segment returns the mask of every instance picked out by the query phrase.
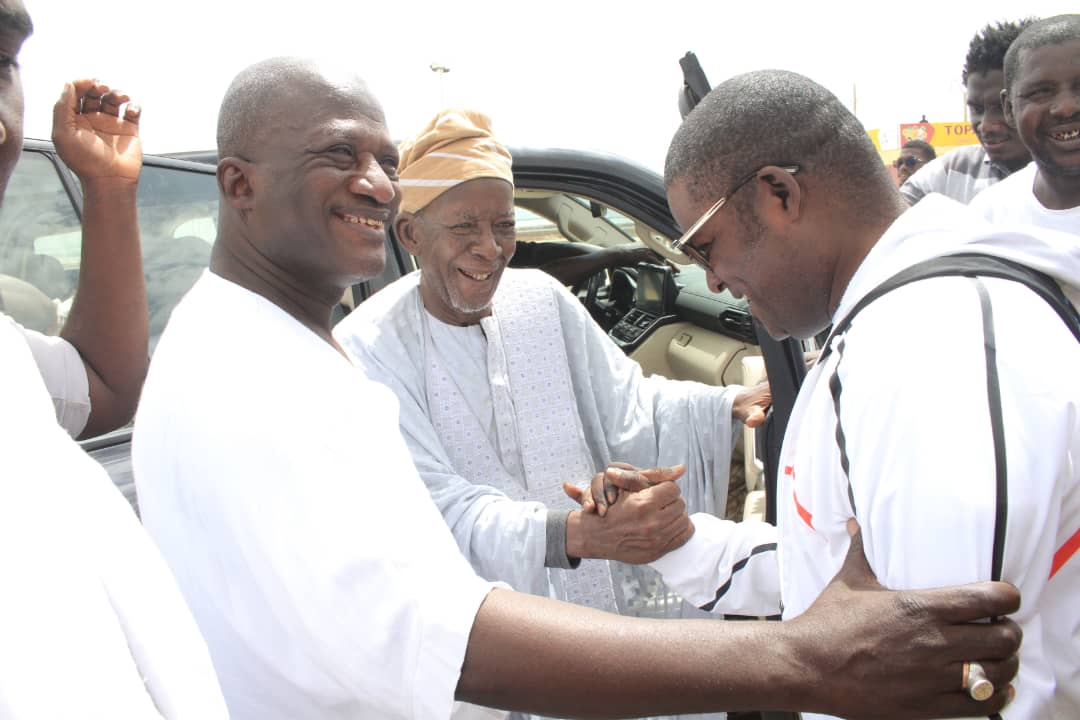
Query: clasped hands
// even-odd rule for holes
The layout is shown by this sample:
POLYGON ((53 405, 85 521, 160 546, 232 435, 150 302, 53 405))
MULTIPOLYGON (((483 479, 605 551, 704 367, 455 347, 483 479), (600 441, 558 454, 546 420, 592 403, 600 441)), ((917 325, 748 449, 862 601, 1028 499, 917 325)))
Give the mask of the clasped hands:
POLYGON ((610 559, 635 564, 648 563, 681 546, 693 535, 694 529, 679 487, 674 481, 684 473, 686 466, 640 469, 624 463, 612 463, 603 471, 595 474, 589 489, 583 489, 569 483, 562 484, 566 494, 581 505, 581 510, 570 513, 567 524, 567 554, 573 557, 610 559))

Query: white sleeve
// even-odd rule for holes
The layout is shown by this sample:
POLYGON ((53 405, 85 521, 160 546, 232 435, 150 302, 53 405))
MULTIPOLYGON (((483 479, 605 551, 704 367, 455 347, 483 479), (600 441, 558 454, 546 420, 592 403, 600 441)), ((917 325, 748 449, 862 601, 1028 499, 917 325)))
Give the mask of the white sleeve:
POLYGON ((417 387, 405 387, 409 376, 399 368, 390 368, 365 346, 351 338, 340 338, 370 378, 390 388, 398 399, 400 410, 400 430, 416 468, 459 548, 476 573, 487 580, 505 582, 518 591, 547 596, 548 592, 548 577, 545 565, 547 542, 547 510, 541 502, 515 501, 495 487, 474 483, 456 471, 422 402, 423 394, 417 387))
POLYGON ((84 364, 76 348, 69 342, 58 336, 47 336, 35 331, 24 328, 5 316, 23 335, 53 402, 58 423, 73 437, 77 437, 85 427, 90 411, 89 384, 84 364))
MULTIPOLYGON (((414 416, 408 421, 402 420, 401 429, 419 473, 461 551, 478 575, 488 580, 506 582, 517 591, 543 595, 548 593, 545 560, 547 546, 547 508, 539 502, 513 500, 492 486, 475 484, 455 472, 439 447, 433 451, 429 443, 419 439, 417 424, 427 424, 419 413, 409 413, 414 416)), ((435 432, 431 427, 429 436, 434 437, 435 432)))
POLYGON ((1045 652, 1050 634, 1075 632, 1080 622, 1080 605, 1074 604, 1070 617, 1050 622, 1042 617, 1051 561, 1068 507, 1075 504, 1077 480, 1073 467, 1080 382, 1074 373, 1080 358, 1075 340, 1047 304, 1018 283, 991 279, 981 281, 991 299, 993 339, 985 339, 979 296, 971 279, 944 278, 917 283, 889 294, 865 309, 850 333, 839 366, 837 403, 845 437, 852 497, 863 532, 866 555, 880 582, 888 587, 911 589, 989 580, 992 574, 995 532, 999 509, 1006 511, 1002 579, 1018 586, 1024 604, 1014 617, 1025 631, 1014 712, 1019 716, 1044 717, 1054 694, 1054 678, 1077 672, 1077 657, 1051 657, 1045 652), (996 368, 1003 425, 1002 467, 996 461, 989 389, 990 367, 996 368), (917 351, 896 352, 896 337, 909 337, 897 317, 921 318, 936 310, 935 322, 920 324, 917 351), (998 469, 1005 470, 1007 503, 998 505, 998 469), (1040 338, 1040 353, 1032 355, 1031 338, 1040 338), (993 363, 987 363, 987 346, 995 349, 993 363), (948 346, 947 354, 930 351, 948 346))
POLYGON ((663 581, 687 601, 703 610, 720 614, 769 616, 780 614, 780 588, 777 555, 777 531, 775 526, 757 521, 734 522, 720 519, 704 512, 692 515, 695 533, 686 544, 649 564, 663 576, 663 581))

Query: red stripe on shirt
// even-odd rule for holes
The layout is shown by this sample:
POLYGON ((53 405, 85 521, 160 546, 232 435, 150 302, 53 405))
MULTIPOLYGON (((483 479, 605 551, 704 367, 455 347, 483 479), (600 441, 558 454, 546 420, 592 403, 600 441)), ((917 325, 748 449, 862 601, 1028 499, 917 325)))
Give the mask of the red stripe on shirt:
MULTIPOLYGON (((792 487, 792 494, 797 513, 802 520, 813 530, 812 515, 798 500, 797 495, 792 487)), ((784 475, 791 476, 793 485, 795 478, 795 471, 793 465, 788 465, 784 467, 784 475)))
POLYGON ((815 529, 812 523, 812 514, 803 506, 799 503, 797 496, 793 490, 793 498, 796 509, 799 516, 811 529, 815 529))
POLYGON ((1054 555, 1049 577, 1048 579, 1053 577, 1070 558, 1080 550, 1080 530, 1077 530, 1057 551, 1054 555))

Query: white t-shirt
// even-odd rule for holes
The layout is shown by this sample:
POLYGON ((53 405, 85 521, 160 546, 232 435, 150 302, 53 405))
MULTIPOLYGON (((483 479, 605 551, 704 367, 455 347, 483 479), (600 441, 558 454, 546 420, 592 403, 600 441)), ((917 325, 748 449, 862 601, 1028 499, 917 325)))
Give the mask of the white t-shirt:
POLYGON ((91 410, 89 392, 89 385, 85 366, 78 352, 72 344, 58 336, 50 336, 24 328, 7 315, 0 313, 0 322, 10 325, 23 335, 24 341, 29 348, 52 401, 57 422, 73 437, 77 437, 84 429, 91 410))
POLYGON ((171 566, 208 643, 233 720, 396 718, 449 718, 472 623, 492 585, 479 579, 467 564, 419 478, 398 429, 398 402, 388 388, 371 382, 338 351, 271 302, 207 271, 175 310, 155 352, 136 420, 133 461, 143 520, 171 566))
MULTIPOLYGON (((861 523, 867 559, 883 585, 894 588, 923 588, 991 579, 996 511, 996 464, 989 409, 986 346, 980 297, 973 279, 947 276, 910 284, 869 303, 803 381, 783 442, 777 493, 780 579, 785 619, 803 613, 838 571, 850 545, 845 522, 854 515, 861 523), (838 415, 844 448, 838 441, 838 415)), ((989 277, 980 281, 990 301, 1004 428, 1008 499, 1002 577, 1020 588, 1024 604, 1014 617, 1024 630, 1015 700, 1002 715, 1009 720, 1080 717, 1080 465, 1080 345, 1051 307, 1023 285, 989 277)), ((833 320, 839 322, 866 293, 903 268, 950 251, 982 251, 1018 260, 1076 286, 1080 281, 1080 247, 1063 234, 1028 229, 1027 234, 995 229, 961 204, 932 194, 902 215, 871 250, 848 285, 833 320)), ((717 574, 730 580, 736 598, 740 583, 768 574, 754 564, 769 559, 769 552, 746 553, 748 528, 718 530, 702 524, 689 542, 663 561, 685 560, 678 568, 661 567, 666 581, 687 598, 712 600, 713 588, 694 583, 685 562, 724 569, 740 551, 749 558, 740 572, 717 574), (714 543, 711 561, 705 546, 714 543)))
POLYGON ((1032 162, 1024 168, 997 184, 979 193, 971 203, 971 207, 995 224, 1012 226, 1031 225, 1080 235, 1080 206, 1062 210, 1047 209, 1034 195, 1034 183, 1038 169, 1036 162, 1032 162))
POLYGON ((132 511, 101 467, 85 454, 57 424, 49 398, 23 334, 13 323, 0 322, 0 354, 5 372, 0 373, 0 561, 3 590, 0 597, 0 716, 6 719, 77 718, 160 718, 201 720, 228 717, 206 647, 172 577, 132 511))

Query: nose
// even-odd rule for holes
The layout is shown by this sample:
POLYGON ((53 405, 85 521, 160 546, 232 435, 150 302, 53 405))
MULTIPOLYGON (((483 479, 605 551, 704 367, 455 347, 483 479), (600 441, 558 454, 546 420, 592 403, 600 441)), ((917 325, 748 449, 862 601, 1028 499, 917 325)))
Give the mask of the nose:
POLYGON ((707 285, 712 292, 718 294, 724 291, 725 287, 724 283, 710 270, 706 274, 707 285))
POLYGON ((1075 89, 1069 88, 1059 93, 1051 106, 1051 114, 1060 118, 1072 118, 1080 113, 1080 94, 1075 89))
POLYGON ((355 194, 368 196, 381 204, 390 204, 394 198, 397 192, 395 185, 381 165, 370 155, 366 160, 349 179, 349 190, 355 194))
POLYGON ((490 223, 480 223, 478 230, 470 246, 470 251, 476 256, 486 260, 492 260, 498 257, 502 251, 501 247, 496 239, 493 227, 490 223))
POLYGON ((998 133, 1008 130, 1000 107, 995 110, 988 110, 979 118, 977 124, 973 118, 972 124, 976 131, 985 133, 989 132, 998 133))

